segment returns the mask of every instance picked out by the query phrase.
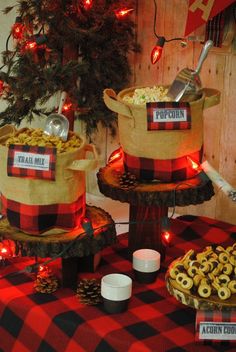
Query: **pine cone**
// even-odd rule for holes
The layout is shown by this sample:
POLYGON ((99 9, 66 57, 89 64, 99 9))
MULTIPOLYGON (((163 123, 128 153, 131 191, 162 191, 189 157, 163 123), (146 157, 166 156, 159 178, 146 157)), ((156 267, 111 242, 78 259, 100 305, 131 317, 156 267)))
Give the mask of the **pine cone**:
POLYGON ((58 288, 59 286, 59 282, 57 278, 51 273, 45 272, 43 272, 38 274, 34 283, 34 288, 37 292, 44 293, 51 293, 55 292, 58 288))
POLYGON ((96 305, 100 303, 101 303, 102 299, 101 294, 101 286, 99 281, 95 279, 82 279, 79 283, 77 287, 76 293, 76 297, 79 299, 82 304, 89 305, 96 305))
POLYGON ((121 188, 127 190, 132 189, 136 187, 138 182, 137 181, 136 176, 130 173, 131 172, 125 172, 127 173, 123 173, 119 178, 119 183, 121 188))

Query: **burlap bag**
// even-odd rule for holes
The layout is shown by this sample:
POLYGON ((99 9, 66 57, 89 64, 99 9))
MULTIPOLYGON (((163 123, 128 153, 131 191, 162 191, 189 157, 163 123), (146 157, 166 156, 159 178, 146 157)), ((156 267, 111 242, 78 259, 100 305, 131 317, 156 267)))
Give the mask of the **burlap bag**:
MULTIPOLYGON (((34 179, 19 177, 11 177, 7 175, 7 170, 8 148, 5 146, 0 144, 0 158, 1 162, 0 179, 0 190, 6 198, 30 205, 45 205, 59 203, 73 203, 81 194, 85 192, 85 172, 96 168, 98 160, 97 154, 94 146, 90 144, 86 144, 84 137, 80 136, 82 140, 81 146, 76 150, 63 153, 57 155, 55 181, 50 181, 39 179, 34 179), (86 159, 86 152, 92 152, 94 156, 94 159, 86 159)), ((6 140, 6 136, 2 135, 4 131, 0 130, 0 143, 6 140)))
POLYGON ((25 232, 33 234, 41 233, 53 227, 68 228, 73 228, 77 222, 78 215, 83 216, 85 212, 85 195, 86 191, 85 180, 85 171, 92 170, 97 167, 98 157, 94 146, 90 144, 86 144, 84 137, 79 136, 82 141, 80 147, 75 150, 57 154, 56 161, 56 165, 55 180, 50 180, 22 177, 8 176, 7 168, 8 160, 8 147, 2 144, 15 129, 9 126, 4 126, 0 131, 0 158, 1 162, 0 177, 0 190, 2 198, 2 205, 12 226, 16 227, 25 232), (86 159, 87 152, 93 153, 93 159, 86 159))
POLYGON ((121 91, 117 94, 111 89, 104 89, 104 101, 107 107, 114 112, 118 113, 118 123, 120 143, 125 152, 131 155, 155 159, 174 159, 192 153, 201 149, 203 142, 203 110, 204 110, 219 103, 220 99, 220 92, 214 89, 203 89, 203 93, 201 98, 190 103, 192 122, 192 126, 190 130, 155 131, 147 131, 147 115, 146 106, 130 104, 122 100, 125 95, 133 95, 134 90, 142 87, 133 87, 121 91))

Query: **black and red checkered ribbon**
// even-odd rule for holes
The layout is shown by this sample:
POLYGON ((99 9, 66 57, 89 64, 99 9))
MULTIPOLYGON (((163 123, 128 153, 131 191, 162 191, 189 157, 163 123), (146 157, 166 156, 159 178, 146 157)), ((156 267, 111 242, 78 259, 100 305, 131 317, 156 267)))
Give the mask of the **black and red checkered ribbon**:
POLYGON ((176 130, 191 129, 191 116, 190 107, 189 103, 185 102, 151 102, 146 104, 147 110, 147 130, 176 130))
POLYGON ((190 178, 196 176, 196 172, 189 163, 188 156, 197 163, 201 164, 202 154, 202 150, 201 150, 185 156, 174 159, 167 159, 163 160, 159 159, 153 159, 141 157, 132 156, 124 152, 124 164, 125 170, 135 175, 137 179, 146 180, 152 180, 157 179, 166 182, 182 181, 190 178))
POLYGON ((50 148, 37 146, 19 145, 13 144, 9 146, 8 155, 8 161, 7 170, 8 176, 23 177, 27 177, 37 179, 55 180, 56 162, 56 148, 50 148), (45 160, 48 161, 47 165, 44 164, 45 160))
POLYGON ((85 207, 85 194, 82 194, 75 202, 67 204, 35 205, 29 205, 10 200, 1 195, 2 207, 2 214, 6 216, 11 226, 30 234, 37 235, 46 231, 53 228, 70 229, 74 228, 79 225, 80 219, 84 215, 85 207))

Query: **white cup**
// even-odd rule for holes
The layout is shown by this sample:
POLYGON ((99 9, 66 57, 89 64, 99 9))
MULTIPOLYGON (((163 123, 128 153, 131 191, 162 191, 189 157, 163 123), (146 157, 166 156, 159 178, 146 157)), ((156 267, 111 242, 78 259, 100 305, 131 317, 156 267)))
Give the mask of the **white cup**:
POLYGON ((143 283, 151 283, 155 281, 158 273, 158 271, 160 268, 161 256, 159 252, 155 250, 151 249, 140 249, 133 252, 133 268, 135 275, 135 279, 140 282, 143 283))
POLYGON ((101 296, 103 297, 103 301, 104 309, 109 313, 120 313, 126 310, 128 306, 128 303, 132 293, 132 280, 129 276, 122 274, 115 273, 113 274, 109 274, 103 277, 101 281, 101 296))

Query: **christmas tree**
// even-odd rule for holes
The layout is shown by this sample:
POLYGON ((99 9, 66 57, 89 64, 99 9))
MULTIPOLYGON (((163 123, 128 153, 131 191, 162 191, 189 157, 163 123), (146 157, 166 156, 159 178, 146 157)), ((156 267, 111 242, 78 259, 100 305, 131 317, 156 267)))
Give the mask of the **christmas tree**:
POLYGON ((74 117, 85 120, 88 134, 96 127, 99 120, 107 127, 112 127, 116 117, 105 107, 102 96, 104 88, 111 87, 117 91, 125 87, 129 81, 131 71, 128 59, 129 52, 139 50, 135 40, 135 30, 132 15, 135 6, 134 1, 104 0, 18 0, 16 6, 8 6, 3 11, 6 16, 15 7, 18 15, 6 42, 6 49, 2 54, 3 65, 0 69, 0 95, 7 103, 7 107, 0 115, 0 126, 10 122, 19 125, 23 119, 29 121, 43 114, 47 115, 54 111, 47 109, 47 102, 52 96, 57 95, 61 92, 66 92, 67 99, 62 113, 68 117, 72 129, 74 117), (9 50, 9 40, 14 40, 14 49, 9 50))

